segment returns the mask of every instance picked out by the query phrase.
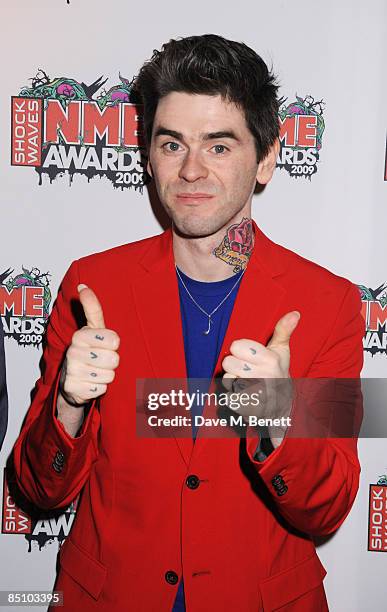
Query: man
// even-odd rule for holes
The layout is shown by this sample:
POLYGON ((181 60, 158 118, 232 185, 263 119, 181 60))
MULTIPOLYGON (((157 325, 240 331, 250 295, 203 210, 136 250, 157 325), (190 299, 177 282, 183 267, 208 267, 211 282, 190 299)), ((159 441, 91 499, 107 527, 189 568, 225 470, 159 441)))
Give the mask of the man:
POLYGON ((0 319, 0 450, 1 450, 6 433, 8 420, 8 402, 6 380, 6 367, 5 363, 4 340, 4 333, 1 318, 0 319))
POLYGON ((143 66, 135 84, 144 102, 144 122, 149 152, 148 169, 173 226, 161 235, 74 261, 64 279, 48 326, 44 374, 13 453, 18 482, 25 494, 42 508, 64 508, 83 489, 75 524, 60 553, 60 571, 56 588, 64 592, 64 610, 207 611, 307 611, 328 610, 322 582, 325 573, 309 536, 333 533, 351 509, 358 487, 359 467, 354 439, 293 439, 282 429, 271 430, 271 443, 263 444, 258 433, 250 429, 247 438, 209 439, 204 436, 143 439, 136 436, 136 379, 224 377, 226 385, 242 377, 273 380, 303 377, 358 377, 362 366, 362 322, 359 293, 354 285, 269 240, 251 219, 251 203, 256 183, 267 184, 272 177, 279 147, 277 85, 262 59, 249 47, 211 34, 170 41, 143 66), (87 324, 82 327, 74 314, 80 300, 87 324), (105 270, 112 282, 104 284, 105 270))

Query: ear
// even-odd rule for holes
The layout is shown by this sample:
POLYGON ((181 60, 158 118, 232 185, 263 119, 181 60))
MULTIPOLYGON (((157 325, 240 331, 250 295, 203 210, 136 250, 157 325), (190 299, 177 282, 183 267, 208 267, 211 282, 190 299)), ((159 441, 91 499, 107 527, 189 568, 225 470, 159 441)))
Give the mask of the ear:
POLYGON ((256 177, 259 184, 263 185, 268 183, 271 179, 275 169, 278 155, 280 147, 280 143, 278 137, 271 146, 268 153, 265 158, 261 159, 258 165, 257 173, 256 177))

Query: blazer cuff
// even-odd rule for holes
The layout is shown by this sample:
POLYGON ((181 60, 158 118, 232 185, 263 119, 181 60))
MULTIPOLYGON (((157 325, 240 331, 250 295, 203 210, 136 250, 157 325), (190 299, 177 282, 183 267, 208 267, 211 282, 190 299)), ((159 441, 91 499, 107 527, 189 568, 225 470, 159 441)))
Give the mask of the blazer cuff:
POLYGON ((86 415, 76 437, 72 437, 66 430, 61 421, 57 418, 56 414, 57 410, 56 409, 59 392, 60 376, 60 370, 55 383, 53 397, 51 405, 51 412, 54 425, 58 434, 73 448, 80 442, 82 438, 86 436, 90 427, 93 412, 97 409, 98 398, 93 400, 91 404, 87 409, 86 415))

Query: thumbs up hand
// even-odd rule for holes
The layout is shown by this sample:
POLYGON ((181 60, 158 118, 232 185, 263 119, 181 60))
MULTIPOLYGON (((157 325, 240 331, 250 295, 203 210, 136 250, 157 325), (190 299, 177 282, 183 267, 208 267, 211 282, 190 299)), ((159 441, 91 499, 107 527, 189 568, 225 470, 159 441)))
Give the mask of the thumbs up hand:
POLYGON ((266 347, 262 344, 252 340, 244 339, 234 341, 230 347, 230 351, 231 355, 226 356, 222 363, 225 373, 224 378, 227 387, 228 385, 227 378, 232 379, 237 377, 248 378, 286 378, 289 376, 290 354, 289 343, 291 335, 296 327, 298 323, 300 316, 296 310, 283 316, 276 324, 272 337, 266 347))
MULTIPOLYGON (((240 406, 237 412, 247 418, 251 415, 267 418, 274 417, 288 416, 290 412, 292 395, 292 384, 289 376, 290 356, 289 344, 291 335, 297 326, 300 318, 300 313, 293 311, 284 315, 276 324, 272 337, 266 346, 258 342, 247 339, 235 340, 230 347, 230 355, 226 356, 222 364, 225 373, 222 380, 224 387, 229 391, 241 393, 248 389, 249 394, 256 391, 261 395, 259 405, 240 406), (256 379, 249 385, 246 379, 256 379)), ((280 429, 273 429, 269 427, 269 431, 276 434, 270 438, 276 447, 284 436, 280 429)))
POLYGON ((82 305, 86 319, 86 326, 74 333, 71 344, 68 349, 62 370, 59 388, 62 396, 69 405, 81 407, 88 402, 105 393, 107 389, 107 385, 112 382, 115 376, 115 370, 119 363, 119 356, 117 352, 120 340, 116 332, 106 329, 101 305, 93 291, 85 285, 78 285, 79 299, 82 305))

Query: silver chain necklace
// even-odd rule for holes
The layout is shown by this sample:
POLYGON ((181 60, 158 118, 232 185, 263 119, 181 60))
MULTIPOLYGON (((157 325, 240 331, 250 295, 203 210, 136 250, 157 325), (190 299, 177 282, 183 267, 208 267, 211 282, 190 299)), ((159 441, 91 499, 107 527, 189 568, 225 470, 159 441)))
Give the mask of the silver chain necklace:
POLYGON ((211 329, 212 317, 217 310, 221 307, 241 280, 246 269, 246 267, 242 272, 242 273, 230 290, 217 306, 209 313, 204 310, 196 301, 186 286, 180 274, 176 264, 175 265, 176 271, 180 281, 185 290, 192 301, 196 306, 204 315, 208 317, 208 326, 207 330, 203 331, 203 335, 208 335, 211 329))

